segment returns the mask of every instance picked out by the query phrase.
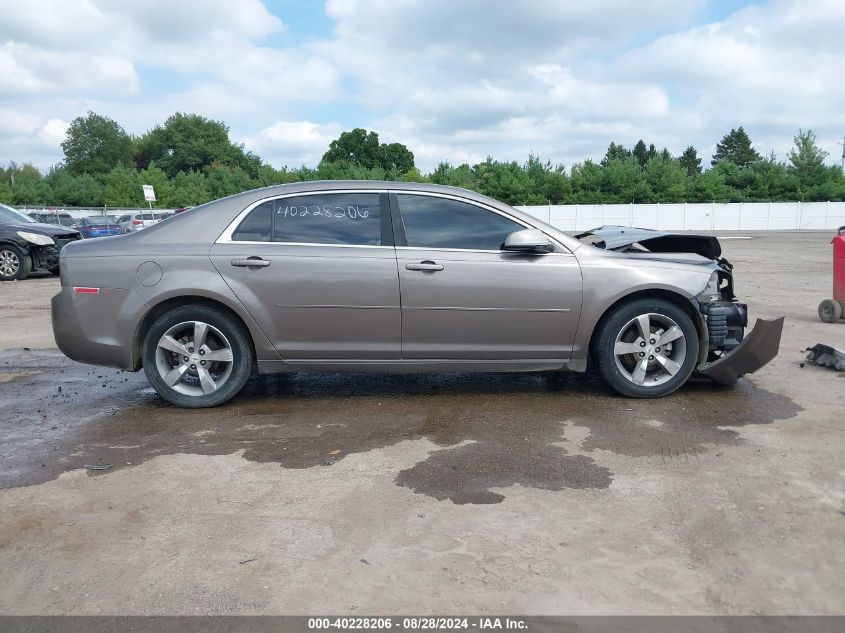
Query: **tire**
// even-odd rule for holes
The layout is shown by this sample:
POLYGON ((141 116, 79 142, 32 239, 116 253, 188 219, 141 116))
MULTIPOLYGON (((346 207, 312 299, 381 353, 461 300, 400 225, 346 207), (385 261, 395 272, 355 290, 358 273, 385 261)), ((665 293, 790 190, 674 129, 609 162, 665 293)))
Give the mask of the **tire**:
POLYGON ((600 374, 607 384, 620 394, 635 398, 654 398, 669 395, 685 383, 696 367, 699 351, 699 342, 697 330, 690 316, 681 308, 671 302, 661 299, 637 299, 616 307, 602 321, 594 338, 591 353, 600 374), (650 336, 644 339, 642 334, 646 325, 650 336))
POLYGON ((842 305, 837 301, 830 299, 826 299, 821 302, 818 307, 818 315, 822 322, 829 323, 833 323, 842 318, 842 305))
POLYGON ((0 245, 0 281, 10 281, 26 279, 30 274, 32 267, 32 261, 29 255, 25 253, 17 247, 12 245, 0 245))
POLYGON ((214 407, 227 402, 241 390, 251 374, 254 363, 254 353, 248 333, 241 323, 225 312, 208 306, 197 305, 179 307, 164 314, 153 323, 144 338, 142 355, 145 374, 153 387, 162 398, 179 407, 190 408, 214 407), (195 349, 194 342, 198 335, 204 342, 204 346, 195 349))

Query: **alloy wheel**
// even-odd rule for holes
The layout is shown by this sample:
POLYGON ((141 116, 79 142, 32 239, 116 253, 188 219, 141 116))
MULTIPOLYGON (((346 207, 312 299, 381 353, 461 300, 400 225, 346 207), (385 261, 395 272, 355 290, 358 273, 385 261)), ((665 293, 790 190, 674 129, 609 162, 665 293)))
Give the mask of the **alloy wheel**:
POLYGON ((229 379, 232 373, 234 357, 231 344, 219 329, 203 321, 186 321, 169 328, 159 339, 156 349, 156 367, 161 378, 170 388, 185 395, 198 396, 207 395, 215 392, 229 379))
POLYGON ((680 326, 671 318, 665 315, 656 313, 645 313, 632 319, 622 327, 616 337, 613 350, 616 366, 624 377, 635 385, 648 387, 661 385, 672 379, 681 369, 686 359, 687 346, 685 336, 680 326))
POLYGON ((9 250, 2 250, 0 253, 0 275, 11 277, 17 274, 20 268, 20 261, 16 253, 9 250))

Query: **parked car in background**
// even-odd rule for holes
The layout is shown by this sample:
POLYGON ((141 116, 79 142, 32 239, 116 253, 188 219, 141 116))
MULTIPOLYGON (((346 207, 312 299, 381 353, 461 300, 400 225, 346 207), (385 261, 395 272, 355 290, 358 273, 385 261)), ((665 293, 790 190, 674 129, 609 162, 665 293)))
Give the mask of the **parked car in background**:
POLYGON ((130 214, 120 216, 117 221, 123 233, 132 233, 154 225, 160 222, 161 217, 152 212, 146 212, 142 213, 130 214))
POLYGON ((31 212, 28 214, 35 222, 68 227, 73 227, 78 222, 71 215, 65 212, 57 212, 42 211, 38 212, 31 212))
POLYGON ((0 281, 24 280, 32 271, 48 271, 56 274, 59 270, 59 253, 66 244, 80 239, 81 235, 76 231, 63 226, 39 223, 30 217, 10 207, 0 204, 0 281))
POLYGON ((77 228, 84 238, 94 238, 118 235, 123 232, 121 227, 114 219, 109 216, 94 216, 83 218, 77 222, 77 228))
POLYGON ((586 371, 589 361, 620 394, 641 398, 665 396, 680 388, 695 371, 727 385, 763 366, 777 354, 784 319, 760 320, 747 334, 747 307, 734 296, 732 266, 722 258, 717 238, 605 227, 576 238, 487 196, 452 187, 400 182, 335 181, 288 184, 247 192, 209 203, 144 231, 118 239, 72 244, 62 252, 62 289, 52 300, 53 331, 59 348, 73 360, 131 370, 143 368, 152 386, 166 400, 182 407, 215 407, 237 394, 256 367, 260 373, 312 371, 418 372, 423 371, 586 371))
POLYGON ((182 208, 178 208, 174 209, 174 214, 180 214, 184 212, 189 210, 195 207, 180 207, 182 208))

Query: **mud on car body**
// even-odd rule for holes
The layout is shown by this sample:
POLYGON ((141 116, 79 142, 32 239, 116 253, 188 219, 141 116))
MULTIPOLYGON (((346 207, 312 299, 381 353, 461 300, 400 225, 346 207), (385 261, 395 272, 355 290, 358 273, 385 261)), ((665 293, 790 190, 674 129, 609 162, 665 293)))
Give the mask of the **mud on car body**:
POLYGON ((44 224, 38 222, 10 207, 0 204, 0 281, 24 280, 32 271, 48 271, 54 273, 59 273, 60 252, 65 245, 81 238, 79 232, 63 226, 44 224))

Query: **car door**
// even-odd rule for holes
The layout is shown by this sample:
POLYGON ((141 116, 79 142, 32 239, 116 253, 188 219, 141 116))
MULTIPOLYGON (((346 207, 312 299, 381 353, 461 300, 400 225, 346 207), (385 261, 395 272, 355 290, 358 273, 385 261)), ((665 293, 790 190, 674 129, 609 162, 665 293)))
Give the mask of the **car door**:
POLYGON ((297 194, 261 201, 247 208, 212 247, 211 256, 214 265, 286 361, 312 363, 327 361, 395 360, 400 357, 401 321, 397 269, 387 194, 377 191, 325 191, 297 194))
POLYGON ((429 193, 407 192, 390 196, 392 203, 399 211, 395 232, 402 304, 402 354, 404 359, 523 360, 570 359, 580 312, 582 289, 580 268, 575 257, 558 244, 550 254, 531 254, 502 251, 506 235, 528 226, 498 210, 452 196, 429 193))

